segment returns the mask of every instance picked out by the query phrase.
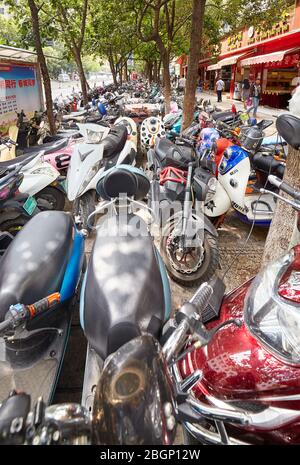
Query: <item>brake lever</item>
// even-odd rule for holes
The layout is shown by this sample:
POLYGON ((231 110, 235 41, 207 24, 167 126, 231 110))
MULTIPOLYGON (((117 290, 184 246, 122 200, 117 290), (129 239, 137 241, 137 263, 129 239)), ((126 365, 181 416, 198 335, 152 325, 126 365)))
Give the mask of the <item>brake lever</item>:
MULTIPOLYGON (((195 320, 194 327, 194 333, 198 340, 201 345, 201 347, 207 345, 212 339, 217 332, 224 327, 233 324, 238 327, 240 328, 242 325, 242 321, 238 319, 229 319, 210 330, 207 330, 201 320, 195 320)), ((196 345, 197 347, 197 342, 196 345)))

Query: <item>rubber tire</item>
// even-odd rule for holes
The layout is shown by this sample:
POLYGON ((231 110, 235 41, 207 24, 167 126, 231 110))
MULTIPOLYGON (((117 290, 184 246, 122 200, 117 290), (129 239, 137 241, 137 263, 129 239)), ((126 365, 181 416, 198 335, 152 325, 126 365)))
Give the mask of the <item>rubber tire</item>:
MULTIPOLYGON (((43 198, 43 196, 45 196, 45 200, 48 200, 47 196, 52 196, 55 200, 54 208, 48 210, 54 210, 63 211, 65 206, 65 195, 62 191, 57 188, 52 186, 48 186, 39 192, 34 196, 38 203, 38 198, 43 198)), ((39 207, 41 211, 44 211, 43 207, 39 207)))
POLYGON ((166 248, 167 244, 166 244, 169 234, 166 234, 167 228, 174 223, 169 223, 166 227, 163 232, 163 236, 160 243, 160 251, 168 272, 173 281, 188 287, 199 283, 208 281, 214 274, 218 268, 219 264, 219 251, 217 239, 211 235, 206 231, 204 233, 204 244, 205 254, 204 261, 202 265, 198 271, 192 274, 188 275, 182 274, 173 268, 169 260, 166 248))
MULTIPOLYGON (((74 215, 77 215, 81 210, 81 216, 83 220, 81 227, 81 229, 85 229, 89 232, 91 232, 91 228, 87 226, 87 220, 89 216, 95 209, 96 204, 95 203, 95 192, 93 191, 88 191, 80 197, 79 198, 75 200, 73 210, 74 215)), ((93 223, 94 225, 94 220, 93 223)))

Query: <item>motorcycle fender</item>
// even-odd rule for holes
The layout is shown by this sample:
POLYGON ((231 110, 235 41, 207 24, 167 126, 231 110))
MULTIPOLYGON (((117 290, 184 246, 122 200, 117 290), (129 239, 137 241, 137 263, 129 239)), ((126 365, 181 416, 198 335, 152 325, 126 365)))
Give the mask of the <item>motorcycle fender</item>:
POLYGON ((147 153, 147 158, 149 170, 150 169, 152 168, 155 167, 155 151, 153 149, 149 149, 147 153))
POLYGON ((211 222, 205 215, 204 217, 204 228, 208 233, 214 237, 218 238, 218 233, 216 228, 215 227, 211 222))

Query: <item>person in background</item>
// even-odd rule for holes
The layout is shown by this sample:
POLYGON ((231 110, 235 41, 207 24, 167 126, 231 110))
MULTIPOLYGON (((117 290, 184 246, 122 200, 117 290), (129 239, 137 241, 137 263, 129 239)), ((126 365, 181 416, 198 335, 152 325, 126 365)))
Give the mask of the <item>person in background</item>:
POLYGON ((178 90, 181 91, 183 90, 184 92, 186 83, 186 79, 184 76, 180 78, 178 82, 178 90))
POLYGON ((252 99, 252 105, 247 111, 250 115, 251 110, 253 110, 253 117, 256 118, 257 114, 257 112, 261 98, 261 88, 260 79, 256 79, 255 83, 250 86, 250 95, 252 99))
POLYGON ((247 78, 243 80, 242 89, 242 100, 244 107, 245 111, 247 108, 247 102, 249 98, 250 94, 250 87, 251 87, 249 79, 248 80, 247 78))
POLYGON ((217 101, 220 102, 222 102, 222 92, 223 92, 225 88, 225 84, 223 80, 222 80, 220 76, 219 76, 217 81, 216 84, 217 101))

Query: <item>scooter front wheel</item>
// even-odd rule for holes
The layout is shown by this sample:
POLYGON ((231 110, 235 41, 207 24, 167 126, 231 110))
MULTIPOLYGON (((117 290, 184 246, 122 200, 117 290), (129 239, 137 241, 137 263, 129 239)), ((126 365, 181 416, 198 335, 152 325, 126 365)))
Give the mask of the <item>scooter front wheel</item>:
POLYGON ((88 191, 80 197, 74 201, 73 212, 78 229, 85 229, 90 233, 91 229, 88 225, 87 221, 89 216, 95 209, 95 192, 91 191, 88 191))
POLYGON ((170 222, 163 230, 163 236, 160 244, 161 254, 169 275, 174 281, 186 286, 192 286, 201 282, 206 282, 213 276, 219 265, 219 250, 216 238, 205 231, 201 247, 188 248, 185 252, 181 252, 176 242, 176 237, 172 236, 174 228, 174 222, 170 222))
POLYGON ((65 204, 65 197, 64 193, 55 187, 48 186, 36 194, 35 196, 38 206, 41 211, 46 210, 56 210, 63 211, 65 204))

